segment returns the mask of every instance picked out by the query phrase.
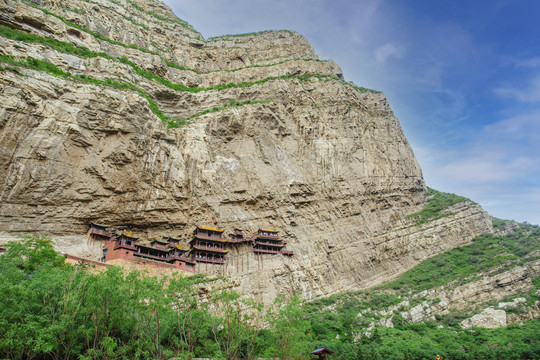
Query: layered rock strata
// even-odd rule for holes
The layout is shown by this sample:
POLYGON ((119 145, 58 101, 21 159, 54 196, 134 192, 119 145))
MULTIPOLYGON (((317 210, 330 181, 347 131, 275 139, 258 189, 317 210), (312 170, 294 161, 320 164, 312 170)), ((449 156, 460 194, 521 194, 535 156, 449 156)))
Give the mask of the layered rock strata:
MULTIPOLYGON (((490 218, 477 205, 462 203, 447 217, 419 226, 406 216, 420 210, 425 205, 425 186, 419 166, 399 124, 383 94, 355 87, 343 81, 340 67, 330 61, 321 61, 305 38, 291 31, 267 32, 205 40, 185 22, 176 18, 163 4, 150 0, 92 0, 42 1, 41 8, 30 2, 0 0, 0 24, 29 34, 87 48, 92 54, 70 52, 40 40, 32 41, 0 36, 0 55, 4 56, 0 78, 0 230, 9 233, 37 232, 66 236, 86 233, 90 222, 130 225, 140 238, 170 235, 188 238, 195 224, 216 224, 229 230, 239 227, 252 234, 259 226, 278 229, 296 255, 291 258, 280 256, 256 257, 245 251, 245 264, 233 257, 226 267, 204 269, 210 273, 221 273, 235 278, 237 288, 269 301, 278 293, 299 290, 309 299, 380 283, 439 252, 466 243, 479 234, 492 231, 490 218), (180 128, 168 128, 167 119, 189 119, 191 123, 180 128), (38 68, 30 58, 52 64, 55 70, 38 68)), ((95 246, 88 245, 88 256, 95 256, 95 246)))

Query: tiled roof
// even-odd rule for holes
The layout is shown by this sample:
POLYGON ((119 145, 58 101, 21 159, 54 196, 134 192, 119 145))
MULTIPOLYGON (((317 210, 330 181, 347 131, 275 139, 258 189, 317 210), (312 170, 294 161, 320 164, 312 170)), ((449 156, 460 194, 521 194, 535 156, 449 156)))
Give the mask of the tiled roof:
POLYGON ((207 230, 219 232, 223 232, 225 230, 220 229, 207 226, 199 225, 197 225, 197 228, 205 230, 207 230))

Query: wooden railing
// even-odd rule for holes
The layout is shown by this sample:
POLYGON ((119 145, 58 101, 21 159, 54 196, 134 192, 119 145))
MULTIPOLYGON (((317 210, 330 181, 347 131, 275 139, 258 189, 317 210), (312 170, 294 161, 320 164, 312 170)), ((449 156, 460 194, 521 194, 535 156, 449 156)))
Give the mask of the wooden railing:
POLYGON ((279 235, 275 234, 269 234, 267 235, 259 233, 258 232, 257 237, 266 238, 275 239, 279 239, 279 235))
POLYGON ((179 260, 188 261, 192 261, 192 259, 185 256, 171 255, 170 257, 169 255, 169 260, 179 260))
POLYGON ((92 227, 90 233, 90 235, 96 235, 104 237, 111 237, 112 235, 106 231, 102 229, 92 227))
POLYGON ((199 245, 195 245, 196 248, 200 250, 206 250, 210 251, 226 253, 228 251, 224 249, 223 248, 213 247, 199 245))
POLYGON ((194 260, 198 262, 213 263, 220 264, 224 264, 224 260, 219 259, 215 259, 205 258, 207 259, 201 258, 194 258, 194 260))
POLYGON ((231 237, 228 242, 228 243, 233 244, 247 243, 251 243, 252 241, 251 239, 247 238, 238 239, 236 238, 231 237))
POLYGON ((162 257, 154 255, 152 255, 145 253, 140 253, 136 252, 135 251, 134 256, 147 258, 154 259, 160 261, 168 261, 169 258, 167 257, 162 257))
POLYGON ((257 240, 256 244, 270 246, 271 246, 281 247, 286 246, 280 242, 273 242, 257 240))
POLYGON ((128 243, 128 241, 124 240, 120 241, 117 241, 117 242, 114 249, 116 249, 120 247, 130 249, 136 251, 137 249, 137 248, 133 243, 133 242, 128 243))
POLYGON ((218 241, 223 242, 228 241, 224 238, 219 236, 205 234, 203 233, 196 233, 195 237, 202 239, 218 241))
POLYGON ((279 254, 282 253, 278 250, 273 250, 257 249, 253 249, 253 253, 260 253, 275 254, 279 254))

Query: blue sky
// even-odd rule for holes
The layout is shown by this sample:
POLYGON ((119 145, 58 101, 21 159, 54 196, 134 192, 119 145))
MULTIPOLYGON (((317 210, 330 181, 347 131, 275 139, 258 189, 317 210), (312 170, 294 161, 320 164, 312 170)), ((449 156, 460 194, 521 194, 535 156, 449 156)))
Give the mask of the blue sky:
POLYGON ((345 79, 358 85, 383 91, 400 121, 422 168, 427 185, 439 190, 466 196, 479 203, 492 215, 501 218, 540 224, 540 1, 534 0, 437 0, 187 0, 164 0, 178 16, 192 24, 206 38, 221 35, 275 29, 288 29, 297 31, 308 39, 322 58, 334 60, 342 67, 345 79))

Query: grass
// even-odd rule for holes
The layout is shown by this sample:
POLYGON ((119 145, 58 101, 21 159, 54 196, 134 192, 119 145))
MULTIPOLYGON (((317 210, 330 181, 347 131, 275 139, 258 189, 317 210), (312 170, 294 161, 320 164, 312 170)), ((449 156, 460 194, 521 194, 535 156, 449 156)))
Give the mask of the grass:
MULTIPOLYGON (((144 29, 148 31, 150 31, 152 30, 148 27, 136 21, 131 17, 125 15, 118 12, 116 12, 117 14, 121 16, 125 19, 131 23, 144 29)), ((102 5, 98 3, 90 0, 80 0, 90 4, 101 6, 102 5)), ((123 5, 118 1, 113 0, 109 0, 110 2, 115 4, 119 6, 123 5)))
POLYGON ((295 59, 290 59, 270 64, 258 65, 251 65, 233 69, 227 69, 213 70, 205 73, 224 72, 235 72, 241 70, 252 68, 255 68, 270 67, 286 63, 292 61, 305 61, 322 62, 326 62, 329 60, 311 59, 304 59, 299 58, 295 59))
POLYGON ((263 31, 246 33, 238 34, 231 34, 221 35, 209 38, 208 40, 214 40, 222 38, 237 37, 241 37, 253 35, 258 35, 266 33, 279 32, 286 32, 292 35, 296 33, 290 30, 265 30, 263 31))
POLYGON ((79 30, 87 33, 100 40, 105 41, 112 44, 121 46, 126 48, 130 48, 135 49, 147 53, 160 56, 160 54, 156 52, 143 48, 138 47, 135 45, 128 45, 123 43, 106 37, 96 32, 74 23, 66 19, 61 16, 51 12, 43 8, 37 6, 33 6, 33 7, 42 11, 46 14, 53 16, 64 22, 67 25, 75 28, 79 30))
POLYGON ((130 0, 125 0, 136 9, 141 12, 145 13, 154 17, 160 20, 165 21, 171 22, 179 24, 187 29, 196 33, 200 35, 191 25, 184 21, 180 19, 176 18, 171 18, 165 17, 151 11, 147 10, 130 0))
POLYGON ((435 288, 457 280, 457 284, 472 280, 475 274, 492 270, 498 267, 500 272, 525 262, 525 256, 540 249, 540 227, 527 224, 519 224, 520 230, 503 236, 498 236, 491 234, 486 234, 475 238, 471 244, 456 248, 428 259, 402 275, 396 280, 382 286, 381 289, 388 289, 417 292, 422 290, 435 288))
POLYGON ((440 192, 428 187, 427 192, 428 198, 428 202, 422 211, 408 215, 407 218, 416 218, 418 219, 416 223, 417 226, 452 214, 443 211, 453 205, 470 200, 464 197, 449 193, 440 192))
MULTIPOLYGON (((413 324, 408 323, 399 312, 408 310, 424 300, 436 304, 439 300, 417 296, 421 291, 435 288, 442 285, 457 285, 476 278, 483 272, 492 272, 505 268, 506 263, 513 267, 519 265, 524 261, 531 261, 530 254, 540 249, 540 227, 524 223, 518 225, 518 230, 504 236, 488 234, 475 238, 472 244, 448 251, 423 262, 388 284, 367 290, 342 293, 305 304, 304 309, 305 317, 311 322, 313 337, 320 343, 331 345, 334 351, 344 344, 361 344, 375 341, 389 346, 399 340, 404 349, 413 350, 431 337, 434 343, 426 347, 426 355, 435 345, 447 342, 442 348, 455 347, 457 352, 453 359, 466 359, 463 355, 471 351, 471 347, 465 347, 462 354, 458 351, 461 345, 452 344, 457 340, 455 336, 463 337, 463 341, 478 338, 478 346, 483 347, 486 342, 486 335, 490 332, 504 332, 508 333, 537 331, 540 322, 536 320, 529 321, 522 326, 511 325, 500 329, 461 329, 460 322, 481 310, 480 306, 471 312, 453 308, 445 315, 436 314, 435 319, 413 324), (394 328, 375 327, 371 331, 371 337, 359 336, 370 329, 382 318, 392 318, 394 328), (410 302, 410 306, 401 306, 392 312, 389 308, 406 300, 410 302)), ((540 287, 540 277, 535 277, 533 281, 534 287, 528 294, 515 294, 511 297, 525 297, 528 301, 515 309, 506 309, 511 313, 520 313, 540 299, 540 295, 536 293, 540 287)), ((424 359, 428 356, 408 357, 388 353, 386 358, 395 359, 424 359)), ((342 350, 341 354, 336 351, 337 358, 367 358, 360 355, 344 355, 342 350)), ((496 357, 486 356, 478 358, 509 359, 507 356, 496 357)), ((510 351, 521 344, 515 338, 510 351)), ((371 359, 381 359, 381 357, 367 357, 371 359)), ((501 343, 508 344, 508 339, 501 343)), ((531 339, 536 337, 531 333, 531 339)), ((492 306, 499 302, 494 301, 492 306)))
MULTIPOLYGON (((301 81, 307 81, 312 78, 337 80, 345 84, 349 84, 335 77, 328 75, 307 74, 305 75, 288 75, 269 77, 259 80, 250 82, 232 83, 204 88, 189 87, 182 84, 173 83, 167 79, 141 68, 125 57, 112 57, 103 52, 95 53, 84 47, 76 47, 69 43, 60 41, 50 38, 22 32, 0 24, 0 35, 13 40, 31 43, 39 43, 64 53, 76 55, 85 58, 89 58, 102 57, 111 60, 118 61, 129 66, 140 76, 148 80, 156 82, 173 90, 184 92, 197 93, 197 92, 213 90, 223 90, 233 88, 249 87, 255 85, 264 83, 271 80, 282 79, 291 79, 295 78, 301 81)), ((184 70, 192 70, 170 63, 166 64, 184 70)), ((360 91, 369 91, 371 90, 362 88, 360 91)))
POLYGON ((273 100, 249 100, 241 102, 236 100, 230 100, 230 103, 223 106, 218 107, 214 107, 210 109, 207 109, 199 113, 192 115, 187 118, 179 120, 172 120, 168 123, 169 128, 181 127, 182 126, 190 123, 194 118, 202 116, 207 114, 224 110, 231 107, 238 107, 250 104, 254 104, 269 103, 273 100))
MULTIPOLYGON (((175 90, 182 91, 196 92, 217 89, 217 90, 235 87, 245 87, 265 82, 273 79, 296 78, 300 80, 306 79, 306 77, 314 77, 330 79, 338 81, 344 85, 353 87, 356 91, 365 92, 381 93, 379 91, 357 86, 351 82, 347 82, 334 76, 328 75, 310 75, 269 77, 255 82, 245 82, 237 84, 232 83, 228 84, 205 88, 191 88, 181 84, 174 84, 158 75, 142 69, 127 59, 112 57, 102 52, 98 53, 92 52, 86 48, 79 48, 65 42, 56 41, 49 38, 32 35, 41 40, 32 42, 40 42, 47 45, 55 42, 63 44, 59 47, 55 47, 58 51, 75 54, 85 57, 90 57, 101 56, 108 59, 123 59, 123 62, 133 67, 138 74, 150 80, 155 80, 163 85, 175 90), (74 49, 84 49, 79 52, 72 52, 74 49)), ((97 39, 127 48, 136 49, 143 52, 159 56, 169 67, 200 73, 198 70, 189 68, 175 64, 163 58, 159 53, 132 45, 128 45, 108 38, 98 33, 71 22, 58 15, 40 7, 33 5, 31 6, 59 19, 69 26, 76 28, 93 36, 97 39)), ((26 34, 31 38, 32 34, 26 34)), ((11 29, 16 33, 18 30, 11 29)), ((242 34, 237 36, 243 36, 242 34)))
POLYGON ((116 89, 126 89, 134 91, 141 95, 148 101, 150 110, 165 123, 172 121, 170 118, 163 114, 155 102, 143 91, 137 87, 131 84, 109 79, 103 80, 96 79, 85 75, 74 75, 69 72, 65 72, 52 63, 29 57, 24 60, 17 60, 8 55, 0 55, 0 62, 7 64, 26 68, 48 73, 58 77, 67 78, 87 83, 112 87, 116 89))
POLYGON ((64 53, 71 54, 86 58, 102 57, 111 59, 113 58, 102 52, 98 53, 90 51, 88 48, 74 46, 67 42, 60 41, 50 38, 27 33, 8 27, 4 25, 0 25, 0 36, 14 40, 30 43, 36 43, 44 45, 64 53))
MULTIPOLYGON (((101 80, 90 77, 86 75, 74 75, 69 72, 65 72, 52 63, 35 59, 30 57, 23 60, 17 60, 8 55, 0 55, 0 62, 9 65, 17 67, 22 67, 34 70, 45 72, 59 77, 72 79, 76 81, 105 86, 123 90, 126 89, 136 92, 147 100, 149 105, 149 109, 165 123, 170 128, 178 128, 190 123, 195 118, 207 114, 223 110, 232 107, 237 107, 252 104, 267 103, 272 100, 249 100, 241 102, 232 99, 229 104, 219 107, 215 107, 193 115, 185 119, 173 119, 163 114, 156 103, 144 91, 132 84, 126 83, 111 79, 101 80)), ((10 68, 4 68, 0 66, 1 70, 13 70, 10 68)))
MULTIPOLYGON (((0 25, 0 36, 2 36, 13 40, 26 42, 29 43, 38 43, 47 46, 63 53, 71 54, 86 58, 90 58, 101 57, 106 59, 118 61, 129 66, 139 75, 149 80, 153 80, 163 85, 175 90, 182 91, 197 92, 203 90, 196 88, 190 88, 180 84, 174 84, 168 80, 147 70, 143 69, 125 57, 113 57, 103 52, 94 52, 84 47, 78 47, 66 42, 59 41, 51 38, 36 35, 29 33, 25 33, 21 31, 13 29, 3 25, 0 25)), ((186 70, 188 69, 169 63, 168 66, 172 66, 186 70)))

